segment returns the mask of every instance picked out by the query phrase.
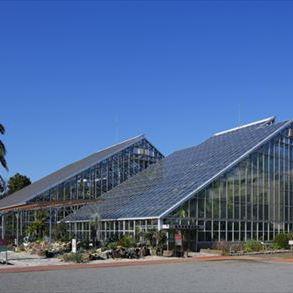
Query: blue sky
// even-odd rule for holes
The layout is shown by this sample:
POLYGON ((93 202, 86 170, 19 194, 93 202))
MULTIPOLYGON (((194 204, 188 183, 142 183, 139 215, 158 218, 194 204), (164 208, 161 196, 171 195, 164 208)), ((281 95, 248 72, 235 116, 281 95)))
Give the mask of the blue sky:
POLYGON ((175 150, 197 144, 215 132, 274 115, 280 120, 293 118, 293 2, 283 1, 125 1, 0 1, 0 122, 8 128, 4 140, 8 150, 9 173, 1 172, 6 178, 19 171, 35 180, 65 165, 118 141, 143 133, 166 155, 175 150))

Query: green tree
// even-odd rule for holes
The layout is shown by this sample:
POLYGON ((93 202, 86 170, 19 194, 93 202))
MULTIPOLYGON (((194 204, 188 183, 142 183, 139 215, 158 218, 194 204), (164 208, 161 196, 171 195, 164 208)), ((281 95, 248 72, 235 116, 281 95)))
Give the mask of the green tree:
POLYGON ((42 210, 38 210, 36 214, 36 218, 34 222, 33 222, 27 227, 26 232, 28 236, 32 236, 40 240, 44 238, 44 236, 48 235, 48 231, 46 223, 48 218, 48 214, 46 211, 42 210))
POLYGON ((67 225, 64 223, 59 223, 53 227, 52 234, 53 239, 57 241, 68 241, 70 239, 70 235, 69 234, 67 225))
POLYGON ((144 237, 149 243, 152 248, 154 248, 157 255, 162 255, 163 253, 163 249, 167 239, 165 231, 162 230, 158 231, 154 229, 150 229, 145 233, 144 237))
POLYGON ((27 176, 16 173, 15 175, 9 178, 7 186, 8 188, 7 193, 8 195, 20 190, 21 189, 31 184, 31 180, 27 176))
MULTIPOLYGON (((5 158, 6 154, 6 148, 2 140, 0 138, 0 165, 2 165, 2 167, 8 171, 8 167, 7 162, 5 158)), ((0 193, 4 191, 5 187, 5 181, 4 181, 2 176, 0 176, 0 193)), ((0 134, 3 135, 5 134, 5 128, 1 123, 0 125, 0 134)))

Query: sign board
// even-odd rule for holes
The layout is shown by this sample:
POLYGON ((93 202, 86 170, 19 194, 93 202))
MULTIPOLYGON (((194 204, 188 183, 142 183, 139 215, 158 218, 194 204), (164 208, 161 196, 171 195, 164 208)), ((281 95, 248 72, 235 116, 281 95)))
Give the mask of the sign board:
POLYGON ((162 229, 169 229, 170 225, 169 227, 169 224, 163 224, 162 227, 162 229))
POLYGON ((183 238, 181 232, 179 231, 178 230, 175 234, 175 244, 179 246, 182 246, 182 242, 183 238))
POLYGON ((0 253, 3 252, 5 252, 5 261, 7 265, 8 263, 8 255, 7 242, 5 240, 1 239, 0 240, 0 253))
POLYGON ((7 250, 7 242, 5 240, 1 239, 0 240, 0 252, 6 252, 7 250))
MULTIPOLYGON (((204 225, 198 225, 194 223, 190 223, 192 224, 168 224, 168 229, 183 230, 202 230, 204 229, 204 225)), ((162 227, 164 226, 163 224, 162 227)))
POLYGON ((76 239, 72 239, 72 253, 76 253, 77 251, 77 243, 76 239))
POLYGON ((293 244, 293 240, 289 240, 289 245, 292 246, 293 244))
POLYGON ((6 252, 7 251, 7 247, 5 246, 0 246, 0 252, 6 252))

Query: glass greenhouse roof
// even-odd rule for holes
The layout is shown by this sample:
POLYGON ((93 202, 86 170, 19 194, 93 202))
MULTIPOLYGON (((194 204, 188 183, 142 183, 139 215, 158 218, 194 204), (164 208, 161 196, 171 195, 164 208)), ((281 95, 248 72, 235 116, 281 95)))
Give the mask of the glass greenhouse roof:
POLYGON ((144 139, 143 135, 135 137, 97 152, 83 159, 66 166, 59 170, 45 177, 18 191, 13 194, 6 197, 0 200, 0 210, 6 208, 26 204, 30 200, 37 196, 41 193, 51 188, 82 171, 87 169, 103 160, 132 145, 144 139))
POLYGON ((111 190, 104 196, 104 200, 97 204, 91 204, 83 207, 75 213, 68 216, 63 220, 67 222, 76 221, 86 221, 98 217, 102 219, 121 219, 158 218, 168 214, 177 207, 220 175, 231 168, 240 161, 266 142, 275 136, 293 121, 288 121, 277 123, 271 118, 216 134, 204 142, 196 146, 175 152, 111 190))

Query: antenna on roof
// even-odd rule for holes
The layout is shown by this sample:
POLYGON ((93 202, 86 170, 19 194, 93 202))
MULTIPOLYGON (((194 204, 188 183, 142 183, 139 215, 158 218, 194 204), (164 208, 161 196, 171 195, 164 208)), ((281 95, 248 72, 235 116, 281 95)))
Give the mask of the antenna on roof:
POLYGON ((214 134, 214 136, 218 136, 219 135, 224 134, 238 130, 244 128, 249 127, 255 125, 261 124, 262 125, 269 125, 274 123, 276 118, 277 117, 273 116, 262 120, 256 121, 248 124, 242 125, 238 127, 227 130, 220 132, 214 134))

